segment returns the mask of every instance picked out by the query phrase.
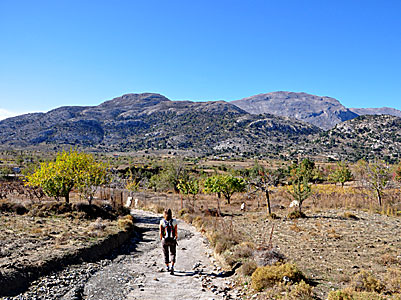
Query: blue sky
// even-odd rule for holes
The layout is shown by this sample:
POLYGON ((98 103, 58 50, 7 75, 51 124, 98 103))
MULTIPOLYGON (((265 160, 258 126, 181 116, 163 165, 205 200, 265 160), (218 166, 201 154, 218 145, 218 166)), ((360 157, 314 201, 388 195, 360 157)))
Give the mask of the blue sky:
POLYGON ((332 1, 324 0, 238 1, 232 0, 170 1, 122 1, 80 0, 36 1, 0 0, 0 115, 49 110, 64 105, 94 105, 126 93, 153 92, 160 93, 173 100, 236 100, 256 94, 282 90, 308 93, 338 98, 346 107, 375 107, 388 106, 401 109, 401 1, 380 0, 374 1, 362 0, 332 1))

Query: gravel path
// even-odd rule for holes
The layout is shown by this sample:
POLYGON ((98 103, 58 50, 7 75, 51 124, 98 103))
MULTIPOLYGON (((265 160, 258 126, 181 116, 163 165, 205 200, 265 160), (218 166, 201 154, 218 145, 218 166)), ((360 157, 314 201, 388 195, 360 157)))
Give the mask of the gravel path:
POLYGON ((81 300, 85 299, 108 300, 119 300, 126 299, 130 300, 165 299, 198 299, 203 300, 212 299, 237 299, 236 291, 229 288, 231 284, 230 280, 221 276, 220 269, 212 261, 210 251, 207 247, 203 237, 192 227, 183 222, 179 221, 178 226, 179 235, 177 251, 177 261, 174 275, 161 271, 164 266, 158 233, 158 226, 161 216, 152 213, 139 210, 133 210, 137 234, 121 249, 112 254, 110 258, 93 263, 85 263, 69 267, 60 272, 43 277, 33 283, 28 291, 15 297, 1 298, 6 300, 44 299, 81 300))

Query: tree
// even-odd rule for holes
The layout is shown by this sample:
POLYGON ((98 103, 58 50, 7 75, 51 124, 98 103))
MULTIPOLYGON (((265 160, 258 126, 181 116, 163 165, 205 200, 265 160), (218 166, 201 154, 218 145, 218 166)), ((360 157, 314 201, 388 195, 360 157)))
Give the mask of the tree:
POLYGON ((192 205, 194 206, 195 204, 196 196, 199 192, 199 181, 194 178, 190 178, 186 180, 184 179, 180 179, 177 187, 179 188, 180 193, 187 195, 187 196, 192 195, 193 203, 192 205))
POLYGON ((307 199, 312 193, 311 189, 311 185, 310 183, 313 178, 314 174, 315 166, 314 162, 308 159, 304 159, 301 163, 295 163, 289 167, 289 172, 290 170, 289 181, 290 183, 289 192, 292 196, 298 203, 299 212, 302 212, 302 207, 303 201, 307 199))
POLYGON ((84 153, 81 153, 76 150, 71 149, 69 152, 63 151, 57 154, 56 159, 53 161, 42 163, 39 168, 35 170, 32 174, 26 176, 26 184, 29 186, 40 186, 47 195, 53 197, 57 200, 61 197, 65 198, 66 203, 69 203, 69 197, 71 190, 75 187, 83 194, 89 197, 89 202, 91 202, 94 193, 93 188, 107 182, 107 177, 106 166, 101 163, 97 163, 92 155, 84 153))
POLYGON ((331 174, 330 172, 329 177, 328 179, 332 182, 337 183, 341 183, 341 186, 344 187, 345 182, 351 181, 353 178, 352 172, 350 170, 348 166, 345 162, 339 162, 337 163, 337 167, 331 174))
POLYGON ((164 165, 162 171, 152 176, 149 181, 149 187, 154 189, 155 191, 160 190, 166 190, 172 188, 177 194, 179 191, 178 185, 181 180, 188 180, 188 173, 182 160, 172 160, 164 165))
POLYGON ((394 179, 399 182, 401 182, 401 161, 395 166, 394 171, 394 179))
POLYGON ((107 170, 107 166, 101 162, 96 162, 93 156, 88 154, 81 153, 81 159, 86 162, 82 166, 80 172, 76 176, 76 187, 82 197, 87 199, 90 205, 99 186, 105 185, 110 182, 109 174, 107 170))
POLYGON ((360 160, 357 164, 357 172, 362 180, 366 182, 368 186, 375 194, 378 201, 379 206, 382 206, 382 200, 384 191, 391 178, 391 170, 387 164, 383 161, 379 160, 375 160, 374 162, 367 162, 364 160, 360 160))
POLYGON ((282 174, 279 170, 274 170, 261 166, 256 160, 253 168, 249 169, 248 181, 249 185, 264 193, 266 202, 267 212, 269 216, 272 214, 271 210, 270 199, 269 186, 272 185, 277 186, 282 174))
POLYGON ((225 198, 229 205, 231 200, 232 195, 236 192, 241 192, 245 191, 246 183, 244 179, 235 177, 231 175, 215 175, 208 178, 205 183, 205 191, 208 193, 217 193, 218 195, 222 194, 225 198))

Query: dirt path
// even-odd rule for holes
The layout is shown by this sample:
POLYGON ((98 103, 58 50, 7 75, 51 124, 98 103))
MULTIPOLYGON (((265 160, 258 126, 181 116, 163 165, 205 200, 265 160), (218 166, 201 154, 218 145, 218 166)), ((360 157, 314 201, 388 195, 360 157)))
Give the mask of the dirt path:
POLYGON ((139 210, 132 210, 135 220, 135 224, 141 234, 135 244, 136 249, 132 254, 114 262, 92 276, 85 285, 82 299, 95 299, 99 300, 114 299, 142 300, 161 299, 231 299, 226 287, 229 283, 226 279, 217 277, 218 269, 212 266, 203 237, 192 227, 183 222, 178 221, 179 235, 177 251, 177 261, 174 275, 162 271, 164 267, 162 253, 158 236, 158 226, 161 216, 139 210))
POLYGON ((236 291, 230 289, 231 283, 229 278, 221 276, 220 270, 215 264, 203 237, 191 226, 178 220, 179 237, 178 241, 176 270, 174 275, 164 272, 160 272, 164 265, 160 243, 158 236, 158 226, 161 216, 152 213, 134 209, 132 213, 135 219, 136 233, 129 242, 106 258, 99 261, 70 266, 59 272, 52 273, 35 281, 27 291, 14 297, 5 297, 0 299, 13 300, 25 300, 29 299, 44 300, 79 300, 94 299, 98 300, 171 299, 197 299, 204 300, 213 299, 217 300, 232 299, 239 299, 236 291))

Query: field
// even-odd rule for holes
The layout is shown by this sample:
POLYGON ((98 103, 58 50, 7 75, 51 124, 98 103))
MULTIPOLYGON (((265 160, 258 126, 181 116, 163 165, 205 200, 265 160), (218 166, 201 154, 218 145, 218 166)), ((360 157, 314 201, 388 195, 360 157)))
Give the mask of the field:
MULTIPOLYGON (((385 165, 379 166, 387 175, 385 184, 380 189, 380 205, 375 193, 369 185, 369 165, 355 164, 350 168, 355 175, 342 185, 330 183, 330 173, 336 168, 336 164, 322 163, 311 165, 313 178, 303 189, 311 188, 302 205, 303 215, 298 213, 298 207, 290 207, 290 203, 294 200, 292 178, 298 169, 283 161, 276 161, 269 165, 274 167, 270 174, 278 174, 279 180, 274 184, 262 186, 269 189, 271 214, 269 216, 264 190, 252 189, 252 171, 255 165, 255 161, 200 160, 196 159, 178 160, 159 159, 148 157, 141 162, 141 157, 132 158, 115 156, 111 164, 115 169, 110 183, 95 193, 95 203, 110 204, 115 208, 120 207, 126 202, 128 196, 132 197, 131 207, 162 212, 165 207, 173 208, 175 216, 193 224, 207 239, 221 265, 227 270, 235 270, 236 289, 240 289, 244 299, 298 299, 294 296, 301 288, 309 296, 303 299, 335 299, 332 292, 346 289, 349 293, 372 292, 374 299, 400 294, 401 288, 401 207, 398 173, 401 169, 391 169, 385 165), (285 284, 281 273, 270 283, 265 277, 262 285, 254 285, 260 273, 271 265, 259 259, 266 253, 275 256, 272 262, 298 269, 300 275, 285 284), (245 178, 238 183, 242 190, 233 193, 230 203, 223 196, 218 197, 219 191, 214 185, 206 194, 207 179, 212 177, 222 180, 234 178, 245 178), (302 277, 307 286, 299 282, 302 277), (250 184, 245 188, 245 181, 250 184)), ((70 210, 62 214, 49 213, 53 204, 43 208, 44 203, 55 203, 48 196, 41 199, 30 199, 30 194, 18 194, 18 189, 12 190, 2 202, 28 207, 29 212, 21 211, 17 214, 6 209, 8 205, 2 205, 1 232, 1 269, 5 270, 42 261, 50 257, 77 250, 117 232, 125 226, 114 219, 93 215, 89 218, 84 216, 91 205, 83 204, 76 190, 72 190, 70 200, 82 210, 70 210)), ((255 176, 262 176, 264 171, 258 171, 255 176)), ((261 161, 263 168, 270 164, 261 161)))

